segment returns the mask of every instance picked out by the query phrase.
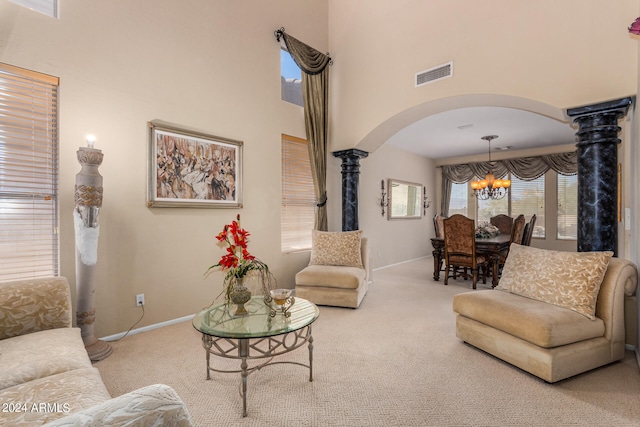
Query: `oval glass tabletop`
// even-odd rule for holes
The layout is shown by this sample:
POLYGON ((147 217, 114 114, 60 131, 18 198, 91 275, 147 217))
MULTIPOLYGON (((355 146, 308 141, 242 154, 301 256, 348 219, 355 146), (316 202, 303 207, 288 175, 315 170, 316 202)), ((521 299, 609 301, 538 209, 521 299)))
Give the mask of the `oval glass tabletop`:
POLYGON ((193 320, 193 327, 200 332, 212 336, 226 338, 255 338, 279 335, 289 333, 308 326, 318 318, 320 311, 316 305, 302 298, 295 298, 295 303, 287 310, 292 314, 287 318, 281 313, 277 313, 274 317, 270 317, 270 308, 266 305, 262 296, 255 296, 245 304, 248 314, 240 316, 234 316, 235 305, 223 303, 213 305, 196 314, 193 320))

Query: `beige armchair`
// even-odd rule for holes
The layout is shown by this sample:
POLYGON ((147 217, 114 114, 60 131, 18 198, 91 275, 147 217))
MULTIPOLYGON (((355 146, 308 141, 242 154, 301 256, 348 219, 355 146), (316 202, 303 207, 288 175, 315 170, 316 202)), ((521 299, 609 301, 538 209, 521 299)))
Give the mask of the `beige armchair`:
POLYGON ((361 236, 361 231, 345 232, 322 232, 314 230, 312 250, 309 265, 295 275, 295 295, 319 305, 358 308, 368 289, 369 278, 369 247, 367 238, 361 236))

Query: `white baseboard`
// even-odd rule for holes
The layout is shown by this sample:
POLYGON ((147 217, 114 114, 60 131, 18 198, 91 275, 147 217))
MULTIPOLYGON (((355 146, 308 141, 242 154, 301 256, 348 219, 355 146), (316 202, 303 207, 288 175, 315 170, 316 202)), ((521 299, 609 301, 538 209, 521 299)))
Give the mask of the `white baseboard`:
POLYGON ((190 315, 175 319, 146 326, 140 328, 132 329, 128 334, 125 332, 120 333, 104 337, 99 339, 105 341, 114 341, 119 339, 126 335, 133 335, 144 332, 170 325, 179 323, 193 319, 194 315, 190 315))
POLYGON ((422 259, 429 258, 433 258, 433 256, 429 255, 421 257, 420 257, 413 259, 403 261, 396 263, 374 268, 373 271, 376 271, 385 269, 400 265, 422 259))

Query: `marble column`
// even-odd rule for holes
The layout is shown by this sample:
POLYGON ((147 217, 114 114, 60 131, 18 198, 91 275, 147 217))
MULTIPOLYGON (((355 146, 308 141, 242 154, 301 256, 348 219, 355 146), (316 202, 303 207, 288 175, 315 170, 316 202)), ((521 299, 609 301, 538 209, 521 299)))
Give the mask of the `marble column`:
POLYGON ((359 229, 358 216, 358 202, 359 166, 359 159, 368 157, 368 152, 356 149, 350 149, 333 152, 334 157, 342 158, 342 231, 351 231, 359 229))
POLYGON ((617 257, 618 247, 618 166, 617 146, 621 141, 618 137, 619 130, 618 120, 625 116, 633 99, 629 97, 621 99, 570 109, 566 112, 579 127, 578 132, 577 154, 578 186, 577 248, 579 252, 594 251, 613 251, 617 257))
POLYGON ((102 183, 103 179, 98 170, 103 160, 103 154, 101 150, 93 148, 93 140, 87 140, 91 143, 89 147, 80 147, 77 153, 78 160, 81 165, 81 171, 76 175, 74 221, 76 248, 76 286, 77 300, 76 323, 80 329, 82 338, 89 357, 93 361, 101 360, 107 357, 113 352, 109 344, 96 338, 94 333, 95 313, 95 295, 96 269, 99 229, 98 216, 102 201, 103 190, 102 183))

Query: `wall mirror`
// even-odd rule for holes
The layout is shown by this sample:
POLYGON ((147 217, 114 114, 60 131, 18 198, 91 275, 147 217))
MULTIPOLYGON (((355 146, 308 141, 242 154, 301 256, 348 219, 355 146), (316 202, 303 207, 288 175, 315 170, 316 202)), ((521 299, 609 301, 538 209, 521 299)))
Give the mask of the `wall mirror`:
POLYGON ((420 219, 422 216, 422 208, 423 186, 419 184, 392 179, 388 179, 389 196, 388 201, 388 219, 420 219))

